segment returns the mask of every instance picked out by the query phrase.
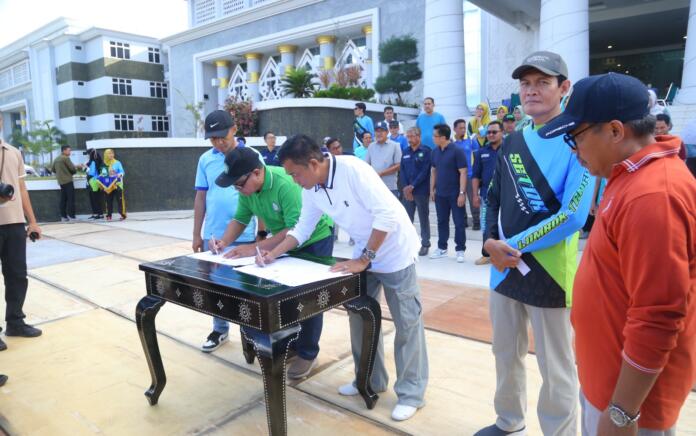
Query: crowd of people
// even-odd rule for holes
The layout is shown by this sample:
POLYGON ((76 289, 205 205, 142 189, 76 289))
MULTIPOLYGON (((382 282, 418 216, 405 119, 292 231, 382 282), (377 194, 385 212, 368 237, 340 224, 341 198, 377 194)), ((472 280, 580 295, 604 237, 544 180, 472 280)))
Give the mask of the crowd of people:
MULTIPOLYGON (((199 158, 195 183, 193 251, 210 250, 228 257, 256 256, 259 264, 269 264, 288 251, 331 256, 338 226, 349 235, 353 249, 351 260, 336 263, 331 270, 352 273, 367 271, 367 294, 379 300, 382 290, 395 326, 394 352, 397 377, 393 387, 399 400, 390 415, 397 422, 411 418, 425 405, 429 366, 416 264, 418 257, 447 258, 451 218, 457 262, 465 262, 468 201, 474 230, 483 232, 483 247, 479 265, 490 264, 489 306, 496 377, 494 400, 495 422, 475 433, 479 436, 525 434, 527 405, 525 359, 529 348, 528 324, 533 332, 536 358, 542 383, 536 410, 544 435, 575 435, 579 424, 583 435, 673 435, 680 410, 696 380, 696 182, 684 162, 684 143, 670 133, 670 115, 654 107, 647 87, 634 77, 613 73, 591 76, 571 85, 565 61, 556 53, 541 51, 528 55, 510 75, 518 82, 521 106, 497 109, 493 120, 488 105, 481 102, 470 120, 456 119, 451 127, 428 96, 414 125, 404 132, 391 107, 384 109, 384 119, 375 122, 367 115, 365 103, 355 104, 353 155, 347 155, 337 138, 326 138, 322 145, 302 133, 290 137, 278 148, 272 131, 264 135, 267 147, 258 152, 238 141, 235 120, 227 111, 215 110, 204 119, 205 136, 213 146, 199 158), (434 201, 437 219, 437 248, 430 253, 429 203, 434 201), (577 263, 579 239, 591 215, 594 219, 581 262, 577 263), (412 223, 418 211, 420 236, 412 223)), ((22 303, 26 289, 26 261, 7 253, 25 249, 26 231, 41 236, 17 167, 17 150, 2 142, 4 181, 20 186, 21 200, 0 209, 0 251, 6 290, 8 335, 37 336, 42 332, 23 323, 22 303)), ((321 315, 303 321, 287 376, 296 380, 308 376, 316 365, 323 322, 321 315)), ((389 389, 381 337, 370 383, 377 393, 389 389)), ((217 317, 201 351, 212 352, 228 339, 229 323, 217 317)), ((350 313, 351 348, 357 372, 363 334, 360 318, 350 313)), ((107 150, 102 167, 111 178, 124 173, 107 150)), ((359 393, 354 381, 338 387, 338 395, 353 396, 359 393)), ((92 152, 89 165, 92 178, 100 171, 98 153, 92 152)), ((59 158, 63 176, 75 171, 59 158)), ((262 335, 260 331, 244 327, 244 335, 262 335)))

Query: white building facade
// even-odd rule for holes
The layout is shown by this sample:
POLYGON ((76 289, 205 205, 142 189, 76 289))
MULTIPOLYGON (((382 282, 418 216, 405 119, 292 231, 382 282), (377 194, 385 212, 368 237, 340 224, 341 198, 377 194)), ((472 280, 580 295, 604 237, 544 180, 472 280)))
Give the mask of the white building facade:
POLYGON ((130 137, 155 137, 168 136, 169 128, 168 101, 170 91, 165 75, 167 56, 157 39, 102 29, 80 27, 65 19, 58 19, 0 50, 0 111, 3 121, 2 137, 9 140, 14 130, 26 131, 32 129, 34 122, 50 121, 67 135, 68 144, 83 149, 86 141, 92 139, 130 137))

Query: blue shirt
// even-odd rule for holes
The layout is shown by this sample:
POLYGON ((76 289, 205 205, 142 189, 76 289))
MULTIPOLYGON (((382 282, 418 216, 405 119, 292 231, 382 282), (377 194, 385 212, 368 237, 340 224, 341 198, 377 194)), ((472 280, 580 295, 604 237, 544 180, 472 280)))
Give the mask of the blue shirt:
POLYGON ((413 194, 420 195, 428 195, 430 188, 431 162, 431 150, 427 147, 420 146, 414 150, 410 146, 403 151, 400 168, 400 175, 402 186, 414 186, 413 194))
POLYGON ((260 152, 266 165, 281 166, 280 162, 277 157, 279 147, 274 147, 273 151, 270 151, 266 146, 260 152))
POLYGON ((472 177, 480 180, 479 192, 482 199, 485 201, 487 197, 488 189, 494 173, 496 165, 499 146, 498 149, 494 149, 490 146, 487 146, 480 148, 474 152, 474 161, 472 171, 473 175, 472 177))
MULTIPOLYGON (((211 149, 202 154, 199 160, 196 174, 195 187, 196 191, 206 191, 206 203, 205 220, 202 238, 207 241, 213 236, 221 239, 229 222, 234 218, 237 208, 238 200, 240 195, 234 187, 222 188, 215 184, 215 180, 225 169, 224 159, 225 155, 214 148, 211 149)), ((251 222, 235 242, 251 242, 255 240, 256 228, 255 222, 251 222)))
POLYGON ((435 147, 432 152, 432 167, 436 169, 435 192, 437 196, 455 196, 459 194, 460 190, 459 178, 460 178, 459 170, 467 167, 466 159, 463 150, 457 147, 453 143, 449 143, 442 151, 439 147, 435 147))
POLYGON ((467 175, 468 179, 472 179, 473 169, 473 162, 474 152, 480 148, 478 141, 473 141, 468 138, 463 139, 458 141, 454 141, 455 145, 460 148, 464 151, 467 162, 467 168, 468 170, 467 175))
POLYGON ((362 140, 364 132, 370 132, 373 139, 375 136, 374 127, 372 119, 368 115, 364 115, 360 117, 356 117, 353 124, 354 136, 353 147, 354 151, 358 146, 362 146, 362 140))
POLYGON ((401 149, 403 153, 409 146, 408 142, 405 136, 401 134, 397 134, 399 135, 393 136, 389 135, 388 138, 393 141, 399 143, 401 149))
POLYGON ((421 143, 432 149, 437 148, 434 143, 432 137, 434 126, 440 124, 446 124, 445 117, 435 111, 430 115, 423 112, 417 117, 416 124, 421 132, 421 143))

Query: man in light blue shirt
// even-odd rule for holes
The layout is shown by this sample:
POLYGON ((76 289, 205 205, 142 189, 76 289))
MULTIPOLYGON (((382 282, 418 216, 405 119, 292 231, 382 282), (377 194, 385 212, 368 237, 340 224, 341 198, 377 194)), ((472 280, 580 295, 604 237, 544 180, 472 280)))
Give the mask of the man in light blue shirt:
MULTIPOLYGON (((196 193, 194 207, 193 252, 208 250, 208 243, 212 238, 221 239, 230 221, 234 218, 239 198, 239 194, 234 187, 222 188, 215 184, 215 180, 225 169, 224 159, 226 153, 237 147, 235 136, 237 129, 236 125, 230 113, 222 110, 217 110, 210 113, 205 119, 205 138, 210 140, 213 147, 200 156, 197 168, 195 184, 196 193)), ((200 349, 204 352, 211 352, 218 348, 228 337, 229 325, 227 321, 213 317, 213 331, 200 349)), ((255 240, 256 226, 253 221, 238 238, 234 244, 249 243, 255 240)))
POLYGON ((423 112, 417 117, 416 124, 421 132, 421 143, 431 149, 435 148, 435 144, 432 136, 435 125, 446 124, 444 116, 434 111, 435 105, 433 97, 425 97, 423 104, 423 112))

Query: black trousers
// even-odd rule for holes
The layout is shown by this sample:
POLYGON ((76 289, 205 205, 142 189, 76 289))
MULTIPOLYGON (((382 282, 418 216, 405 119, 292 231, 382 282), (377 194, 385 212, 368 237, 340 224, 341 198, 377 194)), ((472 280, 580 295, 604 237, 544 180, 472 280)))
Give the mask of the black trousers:
POLYGON ((60 184, 61 191, 59 207, 60 213, 62 218, 66 218, 68 217, 75 218, 75 206, 74 185, 72 181, 65 184, 60 184))
POLYGON ((123 193, 122 189, 118 188, 113 191, 107 194, 106 193, 107 211, 107 216, 111 218, 113 211, 113 200, 116 199, 117 204, 117 208, 123 218, 126 214, 125 207, 123 201, 123 193))
POLYGON ((6 312, 5 319, 8 324, 18 324, 26 317, 22 310, 26 295, 28 286, 26 256, 26 230, 23 223, 0 225, 0 260, 5 289, 6 312))
POLYGON ((104 207, 103 208, 104 198, 103 191, 99 190, 95 191, 90 187, 89 182, 89 177, 87 182, 87 190, 92 213, 92 215, 103 215, 103 211, 104 207))

